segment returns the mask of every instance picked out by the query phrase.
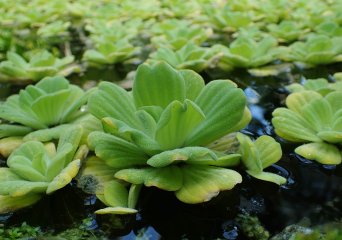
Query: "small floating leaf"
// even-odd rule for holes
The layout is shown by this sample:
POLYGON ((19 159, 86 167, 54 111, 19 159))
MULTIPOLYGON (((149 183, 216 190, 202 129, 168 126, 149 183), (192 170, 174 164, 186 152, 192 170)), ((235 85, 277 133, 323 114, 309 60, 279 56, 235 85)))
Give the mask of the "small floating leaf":
POLYGON ((180 201, 191 204, 206 202, 210 200, 214 197, 218 195, 220 191, 232 189, 235 185, 242 182, 242 177, 238 172, 228 169, 221 168, 212 166, 202 166, 188 165, 183 167, 182 166, 183 178, 183 184, 182 188, 175 192, 176 196, 180 201))
POLYGON ((123 207, 109 207, 95 211, 96 214, 110 214, 119 215, 134 214, 138 212, 136 209, 129 208, 123 207))
POLYGON ((325 143, 310 143, 299 146, 295 150, 295 152, 300 155, 310 160, 314 160, 319 162, 323 164, 340 164, 342 159, 340 150, 335 146, 331 144, 325 143))
POLYGON ((182 179, 183 179, 181 170, 176 166, 169 166, 162 168, 153 168, 131 169, 125 169, 117 172, 114 176, 118 178, 134 184, 143 184, 149 187, 154 186, 164 190, 171 191, 175 191, 181 188, 182 184, 183 184, 182 179))
POLYGON ((261 180, 275 183, 279 185, 282 185, 286 183, 287 182, 286 178, 283 177, 273 173, 265 172, 255 172, 247 170, 247 173, 252 176, 256 178, 261 180))

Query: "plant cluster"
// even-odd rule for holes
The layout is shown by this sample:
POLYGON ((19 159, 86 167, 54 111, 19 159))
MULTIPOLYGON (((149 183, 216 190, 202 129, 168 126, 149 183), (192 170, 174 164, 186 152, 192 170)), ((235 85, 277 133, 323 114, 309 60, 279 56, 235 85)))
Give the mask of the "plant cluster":
POLYGON ((275 132, 281 137, 291 142, 306 143, 294 149, 296 153, 308 159, 317 161, 323 164, 340 164, 342 160, 341 150, 342 138, 342 94, 341 81, 337 80, 338 81, 330 83, 325 79, 306 80, 302 85, 297 83, 289 85, 288 89, 293 92, 286 99, 286 108, 277 108, 273 113, 273 117, 272 122, 275 128, 275 132))
POLYGON ((300 0, 290 1, 278 1, 264 0, 226 1, 191 0, 186 2, 165 0, 160 1, 154 0, 145 1, 137 6, 126 0, 118 1, 101 1, 91 2, 83 0, 77 2, 66 0, 55 2, 36 0, 28 2, 22 0, 9 3, 4 0, 0 2, 0 25, 2 29, 0 36, 0 58, 3 62, 0 71, 0 81, 24 80, 39 80, 46 76, 61 74, 66 75, 77 69, 65 66, 73 62, 76 66, 81 62, 83 71, 89 66, 101 67, 119 63, 134 64, 156 59, 166 61, 178 68, 190 68, 198 72, 211 68, 221 68, 225 70, 232 70, 236 68, 258 68, 268 65, 276 67, 279 61, 294 63, 307 67, 323 64, 328 64, 341 61, 341 33, 340 18, 341 4, 335 1, 310 1, 309 5, 300 0), (31 58, 27 52, 41 49, 47 49, 43 56, 31 58), (13 57, 13 53, 25 56, 23 60, 13 57))
POLYGON ((128 92, 115 84, 108 82, 101 82, 97 88, 86 93, 61 77, 45 78, 34 86, 30 85, 0 105, 0 117, 7 122, 0 124, 2 130, 2 154, 8 156, 7 167, 1 168, 0 191, 1 212, 11 211, 32 204, 41 198, 43 193, 50 194, 68 184, 78 174, 79 169, 83 166, 78 178, 79 186, 89 193, 95 194, 107 207, 96 212, 100 214, 128 214, 138 212, 135 208, 142 185, 173 192, 180 201, 187 203, 194 204, 208 201, 224 190, 229 190, 242 181, 240 173, 232 168, 240 165, 253 177, 278 184, 286 184, 286 179, 276 174, 262 171, 281 158, 281 147, 274 139, 268 136, 260 136, 254 143, 248 136, 235 132, 244 128, 250 121, 251 115, 246 105, 246 96, 231 80, 215 80, 206 85, 202 77, 192 70, 176 70, 165 62, 159 62, 151 65, 143 64, 137 70, 132 91, 128 92), (83 161, 89 149, 94 153, 83 161), (84 111, 81 107, 87 103, 84 111))

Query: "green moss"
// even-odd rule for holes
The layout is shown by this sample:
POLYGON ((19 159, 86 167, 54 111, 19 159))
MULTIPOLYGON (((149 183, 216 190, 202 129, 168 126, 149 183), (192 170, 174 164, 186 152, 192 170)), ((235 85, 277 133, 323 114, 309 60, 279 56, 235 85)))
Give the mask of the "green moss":
POLYGON ((42 233, 40 228, 38 227, 34 227, 29 225, 25 222, 24 222, 19 226, 15 226, 8 228, 6 228, 3 226, 0 227, 0 239, 5 240, 12 240, 25 239, 29 239, 37 237, 42 233))
POLYGON ((269 239, 270 235, 270 234, 262 225, 257 216, 253 216, 247 213, 242 213, 237 216, 236 220, 239 225, 239 227, 243 233, 245 235, 250 239, 261 240, 265 240, 269 239))

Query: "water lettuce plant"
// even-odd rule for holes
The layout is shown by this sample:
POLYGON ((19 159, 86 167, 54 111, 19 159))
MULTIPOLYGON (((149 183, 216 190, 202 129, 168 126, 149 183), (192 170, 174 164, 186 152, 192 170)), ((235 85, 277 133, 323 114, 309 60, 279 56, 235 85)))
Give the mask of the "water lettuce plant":
POLYGON ((214 56, 214 52, 209 48, 202 47, 198 46, 193 43, 188 43, 180 49, 176 51, 166 47, 159 48, 156 52, 152 53, 150 56, 149 62, 153 63, 161 61, 165 61, 166 62, 175 68, 180 69, 190 69, 195 71, 200 72, 209 67, 212 61, 214 56))
POLYGON ((20 143, 24 135, 26 140, 31 139, 37 139, 43 141, 49 141, 54 138, 58 138, 61 130, 69 124, 77 121, 85 117, 86 111, 81 111, 80 107, 86 103, 88 95, 79 87, 71 84, 63 77, 46 77, 35 85, 30 85, 16 94, 12 95, 4 102, 0 104, 0 118, 2 121, 0 124, 1 131, 0 136, 1 148, 0 153, 7 156, 11 151, 8 147, 16 147, 15 143, 20 143), (10 142, 12 144, 6 144, 10 142))
POLYGON ((252 23, 253 22, 252 17, 250 12, 246 11, 232 11, 227 5, 224 7, 219 9, 212 7, 210 7, 205 9, 210 21, 213 25, 216 28, 222 31, 226 31, 228 32, 235 31, 240 28, 242 27, 246 27, 252 23))
POLYGON ((290 45, 288 54, 284 56, 284 60, 298 62, 303 63, 309 66, 313 66, 321 64, 327 64, 341 61, 342 48, 340 44, 342 37, 330 37, 323 35, 315 35, 310 37, 307 41, 303 42, 296 42, 290 45))
POLYGON ((51 23, 47 24, 43 26, 38 29, 37 34, 40 37, 45 38, 51 41, 59 37, 60 38, 64 38, 68 36, 69 34, 68 29, 72 23, 59 20, 51 23))
POLYGON ((77 174, 81 165, 81 161, 87 151, 83 148, 78 148, 82 133, 82 127, 73 127, 63 132, 57 146, 53 143, 44 144, 37 141, 29 141, 23 144, 10 155, 7 161, 7 167, 0 168, 0 213, 10 212, 33 204, 39 200, 45 194, 50 194, 66 186, 77 174))
POLYGON ((83 56, 83 60, 87 62, 92 65, 99 66, 106 64, 114 64, 126 60, 130 58, 137 53, 138 48, 133 46, 127 39, 121 39, 114 42, 104 38, 102 41, 97 43, 95 49, 86 50, 83 56))
POLYGON ((342 91, 342 81, 331 82, 330 84, 327 79, 321 78, 317 79, 309 79, 305 80, 305 82, 301 84, 297 83, 290 84, 290 85, 286 87, 289 91, 294 92, 298 92, 308 90, 316 91, 317 92, 324 96, 329 93, 335 91, 342 91))
MULTIPOLYGON (((131 94, 113 83, 102 82, 90 97, 88 103, 89 112, 102 121, 104 131, 96 131, 91 133, 88 138, 89 146, 102 161, 116 171, 112 184, 111 204, 108 204, 115 213, 116 207, 121 207, 122 199, 126 199, 128 194, 124 187, 118 187, 118 178, 130 184, 134 189, 141 185, 157 187, 164 190, 174 192, 177 198, 186 203, 198 203, 208 201, 221 191, 231 189, 243 180, 239 173, 226 167, 239 164, 240 154, 228 154, 223 151, 212 150, 205 146, 230 133, 243 128, 250 120, 250 114, 246 106, 246 99, 242 90, 237 88, 235 84, 228 80, 215 80, 206 85, 201 77, 191 70, 176 70, 163 61, 151 66, 145 64, 139 65, 131 94)), ((92 172, 97 175, 102 171, 93 164, 87 163, 94 168, 84 168, 88 175, 92 172)), ((122 206, 127 208, 127 199, 122 206)), ((138 198, 134 190, 133 199, 138 198)))
POLYGON ((277 48, 277 41, 273 37, 269 36, 265 37, 258 42, 246 36, 240 36, 229 45, 229 48, 225 46, 221 45, 215 45, 214 48, 220 55, 218 66, 223 69, 228 71, 234 68, 254 68, 262 66, 276 60, 279 52, 277 48))
POLYGON ((325 21, 315 27, 315 31, 319 34, 328 36, 333 37, 341 37, 342 35, 342 28, 337 22, 333 21, 325 21))
POLYGON ((281 185, 286 183, 286 179, 283 177, 273 173, 265 172, 263 170, 268 167, 280 160, 282 153, 280 144, 275 141, 272 137, 264 135, 257 138, 254 142, 247 136, 241 133, 237 133, 237 138, 240 144, 239 151, 240 152, 242 161, 245 167, 248 174, 258 179, 275 183, 281 185))
POLYGON ((296 153, 308 159, 317 161, 323 164, 340 164, 342 159, 340 150, 338 144, 342 143, 342 93, 341 91, 334 91, 329 93, 324 96, 315 91, 309 90, 303 90, 289 95, 286 99, 286 104, 287 108, 277 108, 273 113, 273 117, 272 122, 275 128, 275 132, 281 137, 292 142, 307 143, 295 148, 296 153))
POLYGON ((202 28, 204 27, 190 25, 188 22, 180 21, 168 22, 172 26, 160 24, 159 29, 162 32, 156 36, 152 37, 151 40, 152 44, 158 48, 163 47, 167 47, 174 50, 178 50, 190 42, 197 45, 200 45, 212 35, 213 33, 211 28, 202 28), (174 23, 176 27, 172 27, 174 23))
POLYGON ((294 41, 298 39, 305 34, 308 30, 309 29, 304 29, 303 25, 294 21, 284 20, 277 24, 271 24, 267 26, 267 28, 271 35, 277 38, 279 42, 289 42, 294 41))
POLYGON ((63 58, 58 58, 49 52, 45 50, 40 50, 28 55, 28 59, 23 58, 22 56, 14 52, 7 52, 7 60, 0 63, 0 82, 9 82, 36 81, 40 80, 45 77, 49 76, 53 76, 60 75, 65 76, 77 70, 77 66, 71 64, 75 58, 72 56, 67 56, 63 58))

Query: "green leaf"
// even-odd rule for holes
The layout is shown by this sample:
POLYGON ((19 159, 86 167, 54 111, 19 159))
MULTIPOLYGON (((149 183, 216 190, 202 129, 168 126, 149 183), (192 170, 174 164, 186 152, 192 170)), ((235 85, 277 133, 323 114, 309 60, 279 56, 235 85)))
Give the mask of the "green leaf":
POLYGON ((119 215, 134 214, 138 212, 136 209, 129 208, 123 207, 109 207, 95 211, 96 214, 110 214, 119 215))
POLYGON ((23 58, 18 54, 14 52, 10 52, 9 50, 6 55, 8 60, 12 62, 14 65, 19 67, 23 69, 27 68, 28 67, 28 63, 26 62, 24 58, 23 58))
POLYGON ((56 77, 47 77, 38 82, 35 86, 37 88, 44 91, 46 93, 54 93, 61 90, 65 90, 69 88, 69 84, 68 80, 63 77, 59 76, 54 76, 56 77))
POLYGON ((182 173, 178 166, 169 166, 162 168, 153 168, 131 169, 126 169, 118 171, 115 175, 115 177, 130 183, 137 184, 143 184, 148 187, 152 187, 152 186, 168 191, 175 191, 181 188, 182 184, 182 173))
POLYGON ((0 63, 0 72, 4 74, 13 78, 17 78, 26 80, 28 77, 26 71, 20 67, 19 67, 15 65, 12 62, 4 61, 0 63))
POLYGON ((72 149, 70 152, 66 157, 66 163, 64 164, 67 164, 73 160, 73 157, 78 147, 82 137, 83 131, 82 127, 78 125, 74 126, 73 127, 72 125, 67 128, 64 131, 61 135, 58 142, 57 152, 61 151, 64 147, 64 145, 69 145, 69 143, 72 147, 72 149))
POLYGON ((84 93, 82 89, 76 86, 72 85, 69 87, 73 93, 68 96, 68 99, 65 99, 65 103, 64 110, 60 118, 60 122, 62 123, 66 122, 70 122, 75 119, 74 118, 78 116, 77 113, 81 113, 79 111, 82 106, 86 103, 88 99, 90 94, 95 90, 93 89, 90 90, 86 93, 84 93))
POLYGON ((167 166, 171 164, 182 162, 195 163, 204 160, 204 161, 211 160, 217 160, 218 157, 216 155, 213 151, 207 148, 201 147, 184 147, 186 148, 175 149, 161 152, 160 154, 157 154, 151 157, 147 162, 148 165, 159 168, 159 167, 163 167, 167 166))
POLYGON ((190 70, 179 70, 180 74, 183 76, 185 85, 186 99, 188 99, 192 101, 194 101, 199 94, 201 92, 205 85, 205 83, 202 77, 194 71, 190 70))
POLYGON ((12 169, 10 170, 14 172, 18 175, 27 180, 32 181, 39 181, 43 182, 47 180, 45 176, 45 172, 47 168, 48 161, 48 157, 45 153, 45 148, 42 143, 33 141, 28 142, 24 143, 11 154, 7 161, 7 165, 12 169))
POLYGON ((94 132, 89 135, 88 139, 88 143, 90 148, 95 150, 96 156, 103 159, 109 166, 116 168, 125 168, 137 165, 145 165, 147 161, 148 157, 142 150, 135 145, 131 143, 119 138, 106 133, 98 132, 94 132))
POLYGON ((158 122, 162 113, 164 109, 162 107, 158 106, 143 106, 139 108, 139 110, 143 110, 150 114, 153 118, 156 121, 154 122, 158 122))
POLYGON ((140 122, 136 115, 135 116, 136 109, 134 105, 133 100, 130 94, 120 87, 112 83, 106 82, 101 82, 99 85, 97 90, 93 92, 89 98, 88 103, 89 112, 95 116, 99 119, 106 117, 111 117, 119 120, 124 122, 130 126, 139 129, 140 125, 140 122))
POLYGON ((38 201, 42 196, 39 194, 26 194, 26 195, 15 197, 4 195, 0 195, 0 213, 7 213, 12 212, 25 207, 32 205, 38 201))
POLYGON ((230 155, 225 155, 221 156, 216 159, 210 160, 206 160, 198 159, 200 160, 195 159, 194 161, 187 161, 188 163, 193 164, 204 165, 208 165, 222 167, 228 167, 237 166, 240 162, 241 155, 239 154, 228 154, 230 155))
POLYGON ((127 207, 128 205, 128 192, 126 188, 123 184, 118 182, 119 181, 111 180, 113 181, 106 182, 104 185, 104 198, 105 202, 104 202, 107 206, 114 207, 127 207))
POLYGON ((342 131, 321 131, 316 135, 322 139, 327 142, 330 143, 342 143, 342 131))
POLYGON ((71 182, 71 181, 77 174, 81 166, 81 161, 78 159, 69 163, 54 179, 50 182, 46 191, 47 194, 50 194, 57 190, 58 190, 64 187, 71 182))
POLYGON ((216 80, 205 86, 198 97, 196 98, 195 102, 205 114, 206 118, 190 135, 186 140, 184 145, 203 146, 231 132, 240 121, 243 116, 244 110, 246 103, 246 97, 241 89, 237 89, 231 81, 225 80, 216 80))
POLYGON ((139 147, 145 152, 149 154, 154 154, 160 152, 160 147, 158 143, 153 139, 141 131, 136 129, 129 126, 125 123, 121 121, 111 118, 104 118, 102 119, 103 127, 104 131, 120 138, 127 141, 135 144, 139 147))
POLYGON ((233 132, 222 137, 207 145, 206 147, 212 150, 217 151, 224 153, 236 153, 238 150, 239 146, 239 142, 236 137, 237 132, 233 132))
POLYGON ((65 167, 69 164, 70 160, 68 157, 72 152, 74 147, 69 143, 66 144, 62 147, 64 148, 59 148, 54 156, 50 159, 49 160, 48 167, 45 174, 49 182, 53 180, 65 167))
POLYGON ((36 116, 33 115, 29 113, 29 114, 22 109, 21 108, 19 102, 19 96, 17 95, 11 95, 6 101, 6 102, 0 105, 0 118, 17 123, 19 123, 34 129, 39 129, 46 128, 47 126, 39 121, 36 116))
POLYGON ((133 93, 134 101, 137 107, 146 106, 159 106, 163 108, 169 105, 172 101, 177 100, 183 102, 185 99, 185 95, 186 93, 184 80, 181 74, 165 62, 160 62, 151 67, 145 64, 140 65, 137 70, 133 87, 133 93))
POLYGON ((40 122, 46 125, 47 126, 55 125, 59 123, 61 119, 61 117, 65 109, 65 105, 61 104, 71 94, 71 90, 67 89, 66 90, 62 90, 58 92, 52 93, 48 95, 44 96, 42 96, 37 99, 32 103, 31 107, 33 111, 36 115, 40 122))
POLYGON ((272 116, 273 114, 272 123, 275 128, 275 132, 281 137, 288 140, 296 142, 300 142, 311 141, 318 142, 322 141, 316 134, 316 133, 312 128, 310 124, 298 113, 285 108, 278 108, 272 112, 272 116))
POLYGON ((291 110, 297 113, 301 114, 302 112, 303 107, 305 106, 312 101, 316 99, 321 99, 322 97, 320 94, 314 91, 300 91, 302 92, 293 93, 289 95, 286 99, 286 106, 291 110))
POLYGON ((155 136, 156 141, 160 144, 163 150, 173 149, 183 146, 185 141, 189 135, 205 118, 204 114, 198 106, 190 100, 186 100, 183 105, 180 101, 174 101, 168 105, 168 106, 163 112, 157 124, 157 128, 155 136))
POLYGON ((247 108, 249 107, 245 107, 244 110, 243 115, 241 119, 234 127, 229 130, 229 132, 239 131, 240 130, 245 128, 250 122, 252 118, 252 115, 249 109, 247 108))
POLYGON ((329 87, 328 86, 328 82, 327 80, 323 78, 318 78, 320 79, 311 80, 307 80, 304 84, 305 89, 309 90, 318 91, 321 89, 329 87))
POLYGON ((136 115, 140 121, 142 126, 142 131, 146 133, 149 136, 153 137, 155 133, 157 125, 155 120, 153 116, 148 113, 147 111, 141 109, 137 111, 136 110, 136 115))
POLYGON ((273 173, 263 172, 256 172, 247 170, 247 173, 252 176, 258 179, 265 181, 272 182, 276 184, 281 185, 285 184, 287 182, 286 178, 283 177, 273 173))
POLYGON ((243 163, 248 170, 255 172, 261 172, 263 169, 262 161, 260 156, 260 152, 259 152, 257 147, 248 136, 245 135, 238 132, 236 136, 240 143, 239 153, 240 151, 241 155, 241 158, 243 163))
POLYGON ((342 93, 341 91, 338 91, 330 93, 329 94, 325 96, 325 98, 329 103, 332 109, 333 113, 335 113, 342 109, 341 103, 342 101, 342 93))
POLYGON ((325 143, 321 142, 323 143, 310 143, 302 145, 296 148, 295 151, 298 154, 310 160, 314 160, 320 163, 325 164, 340 164, 341 162, 341 153, 339 149, 335 146, 331 144, 325 143))
POLYGON ((310 125, 312 129, 313 129, 317 132, 321 130, 322 129, 329 129, 331 125, 332 121, 333 114, 332 109, 329 104, 328 101, 322 98, 323 99, 317 99, 312 101, 302 108, 302 115, 310 125))
POLYGON ((187 165, 182 167, 183 179, 183 184, 182 188, 175 192, 177 198, 181 201, 186 203, 193 204, 205 202, 210 200, 214 197, 218 195, 220 191, 232 189, 235 185, 242 182, 242 177, 238 172, 228 169, 211 166, 203 166, 187 165))
POLYGON ((34 182, 28 181, 22 178, 15 173, 15 172, 8 168, 0 168, 0 195, 9 195, 14 197, 17 196, 21 196, 25 195, 29 193, 40 193, 45 191, 48 185, 48 183, 44 182, 34 182))
POLYGON ((131 208, 135 208, 137 204, 139 195, 141 190, 143 186, 142 184, 132 184, 129 190, 128 201, 128 207, 131 208))
POLYGON ((108 62, 108 61, 105 55, 95 50, 91 49, 90 50, 86 50, 83 55, 83 59, 90 62, 93 62, 101 64, 107 64, 108 62))
POLYGON ((254 143, 259 153, 259 156, 262 163, 262 167, 263 169, 268 167, 280 160, 280 159, 282 155, 282 150, 280 144, 277 142, 271 137, 266 135, 263 135, 258 138, 254 143))
POLYGON ((104 160, 94 156, 87 158, 84 164, 83 162, 82 168, 80 172, 80 176, 77 177, 78 182, 78 186, 85 192, 91 194, 104 194, 104 184, 109 181, 112 180, 114 175, 117 171, 117 169, 111 167, 106 164, 104 160))
POLYGON ((63 124, 52 128, 44 129, 33 131, 32 131, 23 138, 24 141, 33 141, 33 140, 42 142, 46 142, 54 140, 59 139, 59 138, 63 132, 67 130, 71 127, 70 124, 63 124))
POLYGON ((0 139, 5 137, 22 136, 23 136, 27 134, 32 131, 32 128, 24 126, 19 125, 1 124, 0 125, 0 139))

